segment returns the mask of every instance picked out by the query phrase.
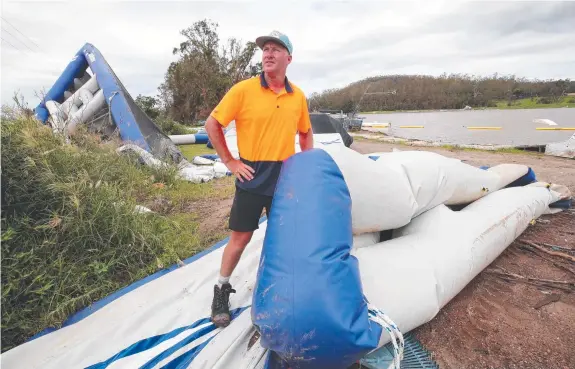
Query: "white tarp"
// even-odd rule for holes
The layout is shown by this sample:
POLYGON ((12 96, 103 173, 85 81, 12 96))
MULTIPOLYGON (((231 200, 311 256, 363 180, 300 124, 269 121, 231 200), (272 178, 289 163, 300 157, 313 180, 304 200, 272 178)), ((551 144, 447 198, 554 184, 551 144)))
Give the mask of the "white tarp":
MULTIPOLYGON (((548 205, 560 198, 558 193, 543 186, 516 187, 497 191, 497 187, 516 178, 502 179, 499 173, 496 179, 490 171, 476 170, 461 162, 445 161, 442 156, 413 154, 409 152, 393 153, 377 162, 345 148, 327 150, 341 169, 348 185, 353 203, 352 214, 354 229, 363 234, 354 238, 354 254, 358 258, 364 291, 370 302, 384 311, 406 332, 429 320, 473 278, 515 239, 533 219, 548 211, 548 205), (452 212, 440 203, 454 199, 470 197, 482 198, 460 212, 452 212), (398 228, 392 240, 378 243, 378 230, 398 228), (486 194, 474 188, 466 189, 463 181, 478 186, 493 186, 486 194)), ((187 265, 176 269, 129 292, 78 322, 15 348, 2 355, 3 368, 83 368, 101 363, 100 368, 130 368, 139 367, 158 368, 179 363, 188 368, 261 368, 265 352, 257 341, 249 348, 248 343, 253 336, 250 307, 266 225, 265 221, 254 234, 230 280, 237 293, 231 295, 232 309, 244 308, 226 329, 215 329, 208 320, 214 284, 218 275, 223 248, 219 248, 187 265)))
POLYGON ((554 143, 547 144, 545 150, 546 155, 556 156, 568 158, 575 159, 575 133, 567 140, 562 142, 554 143))

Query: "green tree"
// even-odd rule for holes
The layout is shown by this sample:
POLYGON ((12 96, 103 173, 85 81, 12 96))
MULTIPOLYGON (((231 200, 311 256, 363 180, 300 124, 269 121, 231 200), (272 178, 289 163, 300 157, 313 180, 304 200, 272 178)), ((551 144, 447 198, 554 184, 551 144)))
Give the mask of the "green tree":
POLYGON ((156 120, 160 116, 161 112, 160 107, 160 101, 153 97, 149 96, 145 96, 140 94, 136 97, 135 102, 152 120, 156 120))
POLYGON ((179 59, 170 65, 165 75, 164 81, 159 89, 162 102, 170 118, 185 123, 190 123, 200 119, 204 119, 232 85, 239 81, 257 74, 261 71, 261 63, 254 64, 252 61, 257 47, 253 42, 244 43, 234 38, 230 38, 222 47, 217 31, 218 24, 208 20, 201 20, 180 32, 186 38, 178 47, 173 48, 174 55, 178 55, 179 59))

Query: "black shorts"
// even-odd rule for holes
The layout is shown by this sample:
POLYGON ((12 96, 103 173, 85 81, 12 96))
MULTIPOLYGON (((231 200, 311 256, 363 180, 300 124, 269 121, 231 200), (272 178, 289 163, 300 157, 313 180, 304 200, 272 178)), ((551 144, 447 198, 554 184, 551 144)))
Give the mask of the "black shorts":
POLYGON ((229 221, 229 227, 232 231, 247 232, 253 231, 259 228, 259 220, 262 215, 264 208, 266 211, 266 215, 268 218, 271 210, 273 196, 255 194, 236 187, 235 195, 231 210, 229 221))

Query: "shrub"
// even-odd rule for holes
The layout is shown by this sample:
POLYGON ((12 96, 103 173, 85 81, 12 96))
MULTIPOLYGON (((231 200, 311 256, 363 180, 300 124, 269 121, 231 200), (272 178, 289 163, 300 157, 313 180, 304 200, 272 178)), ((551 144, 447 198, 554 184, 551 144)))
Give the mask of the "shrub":
POLYGON ((1 143, 2 177, 1 209, 2 293, 2 351, 12 348, 48 326, 58 327, 69 315, 116 290, 178 259, 175 251, 179 243, 187 242, 182 234, 191 227, 155 214, 139 214, 134 212, 136 199, 144 197, 154 190, 153 182, 176 182, 173 173, 140 166, 135 158, 116 154, 114 144, 102 144, 97 137, 80 134, 71 145, 31 118, 2 121, 1 143))
POLYGON ((539 104, 551 104, 552 102, 550 98, 546 97, 542 97, 537 100, 538 105, 539 104))
POLYGON ((174 135, 189 134, 192 132, 186 126, 166 117, 160 117, 155 121, 156 125, 160 128, 161 131, 167 135, 174 135))

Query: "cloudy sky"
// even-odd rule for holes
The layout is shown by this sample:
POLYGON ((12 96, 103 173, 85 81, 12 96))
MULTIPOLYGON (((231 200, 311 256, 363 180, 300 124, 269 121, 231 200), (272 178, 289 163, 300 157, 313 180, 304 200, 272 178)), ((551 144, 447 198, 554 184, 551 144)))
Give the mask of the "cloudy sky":
POLYGON ((263 2, 233 1, 226 2, 204 1, 24 1, 2 0, 1 85, 2 103, 10 103, 13 92, 18 89, 32 108, 38 103, 37 93, 50 87, 77 51, 87 42, 94 44, 102 53, 134 98, 139 94, 155 95, 170 62, 175 59, 170 51, 183 40, 179 31, 206 17, 218 23, 221 40, 234 37, 247 41, 276 29, 288 34, 294 46, 294 58, 287 75, 308 94, 331 88, 342 87, 356 80, 374 75, 391 74, 419 74, 466 73, 479 75, 512 74, 529 78, 575 78, 575 2, 466 2, 452 1, 398 2, 267 1, 263 2))

